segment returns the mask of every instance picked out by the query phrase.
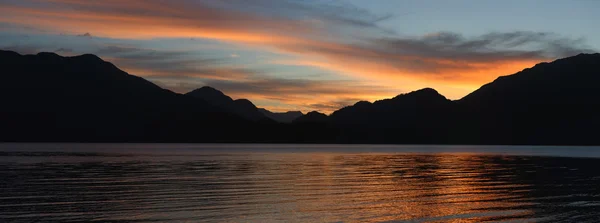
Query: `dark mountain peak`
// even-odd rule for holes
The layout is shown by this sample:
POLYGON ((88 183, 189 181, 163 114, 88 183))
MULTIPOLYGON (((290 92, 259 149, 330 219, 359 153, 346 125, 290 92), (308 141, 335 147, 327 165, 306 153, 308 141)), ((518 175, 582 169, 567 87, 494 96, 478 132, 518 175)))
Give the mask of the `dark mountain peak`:
POLYGON ((579 54, 578 54, 574 56, 565 58, 565 59, 572 58, 590 57, 600 57, 600 53, 581 53, 579 54))
MULTIPOLYGON (((556 59, 556 60, 549 62, 542 62, 537 64, 530 68, 526 68, 523 70, 517 73, 516 74, 534 69, 540 69, 559 66, 562 67, 566 66, 571 65, 586 63, 591 63, 589 62, 596 63, 599 59, 600 61, 600 53, 581 53, 576 55, 568 57, 556 59)), ((511 75, 504 75, 506 76, 502 76, 500 77, 513 76, 511 75)))
MULTIPOLYGON (((65 57, 57 54, 53 52, 40 52, 35 55, 35 56, 42 59, 46 60, 57 59, 65 59, 65 58, 77 60, 75 61, 79 62, 83 61, 86 62, 105 62, 105 61, 96 55, 92 54, 84 54, 76 56, 69 57, 65 57)), ((16 53, 14 54, 18 55, 20 54, 16 53)))
POLYGON ((0 100, 3 104, 0 114, 0 141, 87 142, 138 142, 143 141, 154 142, 200 140, 215 141, 229 140, 233 138, 243 139, 250 133, 239 130, 251 123, 243 119, 218 110, 204 102, 163 89, 139 77, 129 75, 92 55, 87 55, 72 57, 62 57, 53 53, 43 53, 22 56, 13 52, 1 51, 0 65, 3 69, 2 78, 5 84, 0 90, 0 100))
POLYGON ((309 112, 305 115, 310 116, 328 116, 323 113, 321 113, 317 111, 313 111, 309 112))
POLYGON ((259 111, 264 113, 279 114, 297 115, 304 115, 304 113, 300 111, 294 111, 278 112, 272 112, 264 108, 258 108, 259 111))
POLYGON ((299 111, 286 111, 288 112, 285 112, 282 114, 295 115, 301 116, 304 115, 303 112, 299 111))
POLYGON ((246 99, 238 99, 234 101, 232 98, 226 95, 222 92, 214 88, 207 86, 205 86, 187 93, 186 95, 203 100, 230 113, 235 114, 250 120, 256 121, 266 118, 263 114, 259 112, 257 107, 250 101, 246 99))
POLYGON ((53 62, 57 61, 62 60, 65 58, 55 53, 51 52, 41 52, 37 54, 36 53, 35 57, 40 60, 47 62, 53 62))
MULTIPOLYGON (((517 101, 530 101, 534 103, 545 104, 554 103, 559 99, 570 100, 577 99, 581 101, 591 99, 596 93, 597 86, 600 81, 600 53, 592 54, 579 54, 575 56, 560 59, 550 62, 540 63, 530 68, 525 69, 512 75, 502 76, 490 83, 484 85, 480 88, 459 100, 459 102, 472 104, 484 108, 493 108, 517 101), (569 95, 578 95, 578 97, 569 99, 569 95), (582 96, 588 98, 583 100, 582 96), (494 103, 493 107, 490 103, 494 103)), ((528 103, 521 103, 520 106, 529 106, 528 103)))
POLYGON ((372 103, 367 101, 360 101, 356 102, 353 106, 358 107, 366 107, 372 105, 372 103))
POLYGON ((431 88, 425 88, 418 90, 413 92, 413 93, 430 94, 434 94, 439 95, 439 94, 435 89, 431 88))
MULTIPOLYGON (((36 54, 21 55, 15 52, 9 51, 2 51, 1 55, 3 62, 16 64, 16 63, 28 65, 32 67, 21 67, 12 73, 28 73, 32 72, 40 67, 39 71, 43 78, 51 78, 55 75, 65 75, 72 81, 70 78, 77 78, 81 81, 84 80, 91 85, 101 85, 98 83, 92 83, 100 80, 108 82, 114 81, 117 79, 130 81, 149 86, 157 87, 154 84, 141 78, 130 75, 111 64, 92 54, 86 54, 78 56, 69 57, 65 57, 52 52, 40 52, 36 54), (46 73, 44 69, 49 70, 46 73)), ((113 87, 118 87, 115 85, 123 84, 123 82, 117 82, 113 87)), ((39 84, 44 81, 38 80, 39 84)))
POLYGON ((235 104, 241 107, 246 108, 252 109, 254 110, 258 109, 250 100, 246 99, 238 99, 234 101, 235 104))
POLYGON ((331 122, 337 124, 346 126, 353 125, 360 125, 380 128, 396 128, 401 123, 404 125, 414 125, 419 118, 424 117, 429 117, 421 121, 422 124, 440 119, 439 117, 445 116, 444 112, 448 111, 452 105, 452 101, 449 100, 432 88, 425 88, 419 90, 399 95, 393 98, 380 100, 373 103, 363 101, 359 102, 352 106, 348 106, 334 112, 331 116, 331 122))
POLYGON ((226 95, 222 92, 214 88, 208 86, 204 86, 202 87, 194 90, 190 92, 186 93, 186 95, 205 100, 211 103, 220 105, 224 103, 231 103, 234 101, 230 97, 226 95))
POLYGON ((208 86, 203 86, 197 89, 198 90, 213 91, 223 93, 215 88, 208 86))
POLYGON ((272 112, 268 110, 263 108, 260 108, 257 110, 265 116, 271 119, 281 123, 290 123, 297 118, 304 115, 302 112, 298 111, 277 112, 272 112))
POLYGON ((365 101, 359 101, 354 104, 355 105, 346 106, 340 109, 333 112, 332 115, 333 116, 338 116, 338 117, 343 114, 349 115, 353 115, 353 113, 360 111, 365 111, 369 109, 373 104, 371 102, 365 101))
POLYGON ((409 97, 413 97, 421 99, 434 99, 432 98, 448 100, 444 96, 438 93, 435 89, 431 88, 424 88, 422 89, 403 94, 401 94, 393 98, 393 99, 397 99, 409 97))
POLYGON ((73 59, 79 60, 87 62, 106 62, 99 57, 93 54, 84 54, 82 55, 71 57, 73 59))
POLYGON ((63 57, 58 55, 58 54, 51 52, 38 52, 40 53, 36 54, 36 56, 41 57, 61 57, 61 58, 63 57))
POLYGON ((204 86, 187 93, 196 93, 211 94, 215 94, 224 95, 224 93, 212 87, 208 86, 204 86))
POLYGON ((0 57, 4 58, 7 57, 19 57, 22 56, 18 53, 13 51, 0 50, 0 57))
MULTIPOLYGON (((9 55, 11 56, 0 61, 6 69, 5 73, 14 75, 7 75, 6 80, 11 86, 5 87, 5 91, 23 92, 20 97, 13 97, 19 99, 18 103, 28 104, 26 106, 39 108, 48 107, 65 110, 72 108, 95 108, 105 104, 107 109, 114 109, 119 108, 126 110, 138 106, 138 107, 162 109, 161 105, 168 104, 175 104, 179 105, 187 103, 187 99, 182 99, 177 94, 161 88, 142 78, 130 75, 96 56, 89 54, 71 57, 65 57, 49 52, 41 52, 36 54, 24 55, 8 51, 2 51, 2 55, 9 55), (29 103, 33 101, 38 103, 29 103)), ((192 106, 199 108, 205 105, 192 106)))
POLYGON ((317 111, 312 111, 310 112, 309 112, 305 115, 299 117, 292 122, 294 123, 326 123, 328 120, 329 116, 326 115, 317 111))
POLYGON ((360 113, 367 112, 371 108, 373 104, 367 101, 359 101, 353 105, 347 106, 333 112, 330 116, 334 118, 334 120, 344 120, 343 123, 346 120, 351 120, 357 118, 359 118, 355 116, 360 113))
POLYGON ((265 119, 266 116, 259 111, 258 109, 250 100, 246 99, 238 99, 232 102, 230 106, 229 104, 229 109, 234 113, 246 118, 250 120, 259 121, 257 120, 265 119))
POLYGON ((600 58, 600 53, 591 53, 593 54, 587 53, 583 53, 570 57, 555 60, 549 64, 555 64, 564 65, 568 64, 573 65, 578 64, 582 64, 597 63, 600 58))

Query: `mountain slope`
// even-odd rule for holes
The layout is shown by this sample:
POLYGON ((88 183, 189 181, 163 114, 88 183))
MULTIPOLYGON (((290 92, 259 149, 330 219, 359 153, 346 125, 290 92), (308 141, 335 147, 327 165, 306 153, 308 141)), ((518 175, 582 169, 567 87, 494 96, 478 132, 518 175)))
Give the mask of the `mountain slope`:
POLYGON ((425 88, 417 91, 399 95, 391 99, 385 99, 371 103, 363 101, 351 106, 346 107, 332 113, 331 117, 333 122, 339 124, 391 125, 403 124, 406 125, 426 118, 429 120, 433 118, 450 109, 452 102, 433 89, 429 88, 425 88))
POLYGON ((432 143, 473 144, 599 144, 600 140, 595 135, 595 129, 600 128, 600 93, 597 88, 600 84, 600 54, 581 54, 576 56, 557 60, 550 63, 542 63, 512 75, 501 77, 457 101, 450 101, 432 89, 424 89, 371 103, 363 101, 336 111, 330 116, 329 123, 337 129, 337 141, 342 142, 365 143, 432 143))
POLYGON ((311 111, 304 115, 297 118, 292 121, 292 123, 299 124, 309 124, 307 123, 313 124, 317 124, 326 123, 329 121, 329 117, 326 115, 322 113, 320 113, 316 111, 311 111))
POLYGON ((416 91, 399 95, 393 98, 377 101, 373 103, 365 102, 359 102, 354 105, 346 107, 334 112, 330 117, 332 124, 336 126, 340 129, 341 133, 340 139, 353 142, 370 143, 424 143, 428 142, 437 143, 445 143, 448 129, 454 113, 454 107, 453 102, 447 99, 432 88, 426 88, 416 91))
POLYGON ((276 121, 280 123, 290 123, 297 118, 304 115, 301 111, 291 111, 279 113, 275 112, 272 112, 263 108, 259 108, 259 112, 260 112, 267 117, 276 121))
POLYGON ((223 110, 240 116, 253 121, 256 121, 267 118, 258 109, 253 103, 246 99, 240 99, 234 100, 220 91, 211 87, 205 86, 187 93, 185 95, 205 101, 214 106, 223 110))
POLYGON ((0 90, 0 100, 4 103, 0 116, 0 141, 183 141, 193 139, 201 141, 207 139, 218 141, 226 139, 227 131, 234 126, 241 128, 250 125, 245 120, 226 113, 204 101, 177 94, 161 88, 142 78, 130 75, 123 71, 93 55, 84 55, 72 57, 64 57, 51 53, 40 53, 36 55, 22 55, 7 51, 0 51, 0 66, 2 70, 1 80, 4 85, 0 90))
POLYGON ((596 142, 594 132, 600 125, 600 94, 597 89, 600 84, 600 54, 581 54, 576 56, 557 60, 550 63, 542 63, 512 75, 500 77, 456 102, 461 108, 465 125, 471 130, 465 133, 483 142, 498 144, 587 144, 596 142))
POLYGON ((512 75, 504 76, 498 78, 494 81, 483 86, 479 89, 462 98, 459 102, 466 105, 477 106, 484 108, 494 108, 510 105, 530 106, 530 103, 543 104, 549 105, 556 104, 577 104, 586 105, 589 103, 596 103, 595 99, 598 94, 596 90, 600 80, 599 66, 600 58, 600 54, 581 54, 571 57, 557 60, 550 63, 541 63, 512 75))
POLYGON ((250 101, 243 99, 234 100, 216 89, 204 87, 183 95, 163 89, 144 79, 127 73, 93 55, 64 57, 51 53, 40 53, 36 55, 21 55, 8 51, 0 51, 0 76, 3 86, 0 90, 0 141, 129 142, 250 142, 305 143, 399 143, 422 144, 512 144, 599 145, 600 141, 596 131, 600 126, 600 93, 598 89, 600 82, 600 54, 583 54, 537 65, 512 75, 501 77, 457 101, 450 101, 433 89, 427 88, 371 103, 362 101, 334 112, 329 116, 316 112, 301 115, 292 112, 283 114, 297 117, 289 124, 276 123, 264 116, 276 114, 258 108, 250 101))

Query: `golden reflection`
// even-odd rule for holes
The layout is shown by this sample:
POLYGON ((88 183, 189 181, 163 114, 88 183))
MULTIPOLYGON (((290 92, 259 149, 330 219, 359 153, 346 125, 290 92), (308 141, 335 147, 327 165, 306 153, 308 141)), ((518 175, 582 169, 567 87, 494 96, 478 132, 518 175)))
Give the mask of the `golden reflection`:
MULTIPOLYGON (((0 190, 0 196, 15 203, 2 203, 0 207, 15 213, 8 215, 9 220, 32 222, 41 218, 53 222, 79 221, 230 222, 496 222, 516 221, 523 222, 546 221, 550 222, 597 219, 598 189, 589 185, 598 185, 597 159, 489 155, 441 154, 329 153, 297 151, 295 145, 280 145, 277 151, 263 152, 222 152, 223 147, 214 147, 219 152, 163 150, 165 155, 150 152, 131 156, 96 155, 82 156, 78 153, 48 153, 35 152, 16 160, 9 153, 0 164, 9 167, 11 171, 0 171, 4 176, 6 190, 0 190)), ((345 147, 330 145, 327 151, 341 151, 345 147)), ((322 146, 304 149, 321 150, 322 146)))
POLYGON ((288 188, 289 194, 283 195, 293 198, 297 216, 318 214, 323 222, 336 222, 342 219, 346 222, 380 222, 409 220, 414 221, 441 222, 477 222, 498 217, 507 219, 532 214, 531 210, 518 208, 525 203, 513 202, 527 193, 526 186, 512 183, 505 176, 511 177, 509 173, 502 174, 507 168, 493 163, 488 163, 488 158, 471 154, 449 155, 360 155, 312 154, 304 156, 287 156, 288 163, 292 157, 303 163, 299 165, 285 165, 279 169, 281 175, 294 175, 290 182, 279 186, 288 188))

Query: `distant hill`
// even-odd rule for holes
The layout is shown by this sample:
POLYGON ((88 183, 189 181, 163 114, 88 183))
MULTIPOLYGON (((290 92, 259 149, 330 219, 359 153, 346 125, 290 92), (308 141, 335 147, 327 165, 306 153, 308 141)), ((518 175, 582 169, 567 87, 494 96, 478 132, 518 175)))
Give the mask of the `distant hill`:
POLYGON ((259 112, 260 112, 267 117, 281 123, 290 123, 297 118, 304 115, 301 111, 291 111, 278 113, 276 112, 272 112, 263 108, 259 108, 259 112))
POLYGON ((340 140, 351 142, 364 143, 376 143, 380 142, 385 143, 426 143, 430 142, 441 143, 447 142, 446 137, 450 127, 450 122, 454 113, 454 103, 441 95, 433 89, 429 88, 425 88, 417 91, 399 95, 393 98, 377 101, 373 103, 365 102, 359 102, 354 105, 346 107, 332 113, 330 117, 331 124, 341 129, 340 140))
POLYGON ((329 117, 326 115, 322 113, 320 113, 316 111, 312 111, 308 113, 293 120, 292 123, 297 123, 295 124, 304 123, 325 123, 329 122, 329 117))
POLYGON ((537 65, 512 75, 501 77, 459 100, 450 101, 433 89, 427 88, 371 103, 364 101, 339 109, 328 116, 317 112, 310 112, 304 115, 300 112, 274 113, 257 107, 246 99, 235 100, 212 87, 203 87, 182 95, 161 88, 141 78, 129 74, 93 55, 64 57, 51 53, 40 53, 36 55, 22 55, 8 51, 0 51, 1 78, 3 86, 0 90, 0 141, 127 142, 262 142, 293 143, 399 143, 422 144, 497 144, 600 145, 596 130, 600 127, 600 93, 597 87, 600 83, 600 54, 583 54, 537 65))
POLYGON ((267 121, 266 118, 281 123, 290 123, 295 119, 303 115, 303 113, 299 111, 291 111, 279 113, 272 112, 262 108, 257 108, 250 100, 244 99, 240 99, 234 100, 220 91, 209 86, 205 86, 187 93, 185 95, 203 100, 216 107, 223 110, 240 116, 253 121, 267 121))
POLYGON ((390 124, 398 122, 402 122, 404 126, 422 125, 444 115, 444 113, 452 109, 452 102, 441 95, 435 89, 427 88, 405 94, 399 95, 391 99, 380 100, 373 103, 363 101, 336 111, 331 116, 331 120, 336 124, 342 125, 351 124, 357 124, 373 126, 379 126, 383 127, 390 124))
POLYGON ((253 103, 246 99, 242 99, 234 100, 230 97, 218 90, 208 86, 205 86, 187 93, 185 95, 203 100, 214 106, 223 110, 240 116, 253 121, 256 121, 267 118, 253 103))

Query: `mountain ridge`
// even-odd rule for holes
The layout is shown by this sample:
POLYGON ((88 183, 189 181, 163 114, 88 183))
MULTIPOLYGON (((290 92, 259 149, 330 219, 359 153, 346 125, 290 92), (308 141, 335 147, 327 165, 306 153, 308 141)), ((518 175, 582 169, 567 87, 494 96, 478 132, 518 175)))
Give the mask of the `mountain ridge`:
POLYGON ((271 119, 281 123, 291 123, 297 118, 304 115, 301 111, 297 111, 277 112, 272 112, 268 110, 263 108, 259 108, 259 111, 265 115, 266 117, 271 118, 271 119))
POLYGON ((222 92, 216 89, 209 86, 203 86, 203 87, 196 89, 184 94, 184 95, 206 101, 217 107, 221 108, 223 110, 240 116, 253 121, 256 121, 268 118, 262 114, 254 104, 250 101, 246 99, 238 99, 234 100, 222 92))
POLYGON ((257 107, 247 99, 234 100, 219 90, 206 86, 184 94, 174 93, 142 78, 128 73, 94 55, 88 54, 64 58, 54 53, 39 53, 35 55, 23 55, 10 51, 0 51, 0 64, 4 71, 0 77, 8 84, 0 90, 0 97, 5 105, 0 118, 0 141, 112 141, 221 142, 358 143, 467 144, 547 144, 568 145, 572 144, 593 145, 600 144, 593 131, 600 126, 600 93, 596 91, 600 78, 600 54, 582 54, 539 64, 510 75, 502 76, 458 100, 450 100, 432 88, 425 88, 373 102, 360 101, 335 111, 328 116, 317 112, 302 113, 298 112, 274 113, 257 107), (288 115, 283 119, 276 115, 288 115))

